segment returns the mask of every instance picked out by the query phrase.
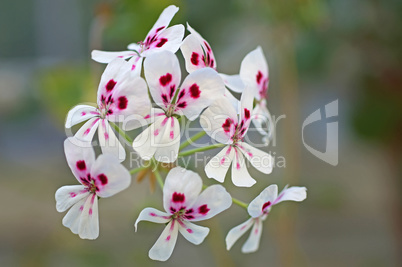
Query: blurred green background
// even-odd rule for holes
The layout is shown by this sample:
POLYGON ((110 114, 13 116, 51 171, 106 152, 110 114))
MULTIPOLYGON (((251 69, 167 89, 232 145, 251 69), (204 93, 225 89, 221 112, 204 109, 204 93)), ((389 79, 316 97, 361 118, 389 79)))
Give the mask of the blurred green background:
MULTIPOLYGON (((280 266, 400 266, 402 246, 402 30, 402 2, 398 0, 381 1, 377 0, 264 0, 235 1, 87 0, 1 0, 0 5, 0 203, 0 266, 280 266), (100 237, 95 241, 82 240, 60 224, 64 214, 56 213, 54 193, 60 186, 77 183, 65 162, 63 147, 65 117, 70 107, 83 102, 95 102, 96 90, 104 65, 91 61, 89 52, 94 49, 113 51, 124 50, 127 44, 143 39, 163 9, 173 3, 181 8, 170 25, 188 22, 208 40, 214 50, 220 73, 237 74, 244 55, 259 45, 263 48, 270 68, 269 109, 274 116, 287 115, 278 124, 275 145, 264 149, 286 159, 286 168, 276 168, 269 177, 251 170, 258 183, 250 189, 235 189, 228 178, 224 184, 232 195, 247 202, 252 200, 260 191, 271 183, 308 186, 308 199, 302 203, 284 203, 274 209, 265 223, 259 252, 246 255, 239 253, 245 236, 227 253, 223 239, 229 230, 247 219, 245 211, 236 206, 212 220, 199 224, 211 227, 211 232, 203 244, 195 246, 180 237, 170 260, 166 263, 152 262, 146 254, 164 228, 161 224, 141 223, 138 233, 134 233, 134 222, 141 209, 148 206, 162 209, 160 188, 149 193, 149 181, 138 183, 134 179, 129 189, 100 203, 100 237), (339 116, 312 124, 305 129, 305 142, 321 151, 325 150, 326 122, 339 121, 339 165, 334 167, 312 156, 303 145, 301 135, 302 124, 307 115, 335 100, 339 101, 339 116)), ((200 174, 205 176, 200 166, 200 174)))

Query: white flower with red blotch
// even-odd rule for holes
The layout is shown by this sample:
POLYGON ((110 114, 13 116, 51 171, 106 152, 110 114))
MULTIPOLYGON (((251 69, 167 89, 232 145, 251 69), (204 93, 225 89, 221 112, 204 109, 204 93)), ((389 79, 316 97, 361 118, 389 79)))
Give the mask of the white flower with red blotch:
POLYGON ((184 25, 175 25, 168 28, 170 22, 179 9, 179 8, 173 5, 171 5, 164 9, 157 21, 147 35, 144 41, 142 41, 137 44, 133 43, 127 46, 130 51, 109 52, 96 50, 92 51, 92 59, 101 63, 108 63, 117 57, 126 59, 131 58, 129 62, 134 73, 139 76, 141 73, 143 58, 160 51, 166 50, 175 53, 179 48, 182 43, 182 40, 184 36, 184 25))
POLYGON ((200 121, 202 127, 207 134, 220 143, 227 144, 218 154, 211 159, 205 167, 206 174, 209 178, 213 178, 222 183, 231 164, 232 166, 232 180, 235 186, 250 187, 256 182, 250 175, 247 170, 245 158, 258 170, 264 174, 268 174, 272 172, 273 164, 273 159, 271 155, 253 147, 243 141, 249 127, 251 119, 253 103, 253 95, 244 90, 241 97, 239 114, 226 97, 222 97, 216 100, 202 115, 200 121))
POLYGON ((267 146, 269 142, 273 137, 274 129, 274 124, 271 115, 267 108, 267 95, 269 80, 269 74, 268 65, 261 47, 257 47, 256 49, 248 53, 242 61, 239 74, 241 81, 230 79, 226 84, 230 89, 238 91, 246 87, 252 92, 256 101, 256 105, 253 111, 252 117, 252 121, 256 128, 264 137, 262 137, 267 146))
POLYGON ((153 208, 147 208, 143 209, 135 223, 135 227, 137 231, 137 224, 141 221, 147 221, 167 224, 163 232, 149 252, 149 257, 154 260, 165 261, 170 257, 173 251, 177 238, 179 232, 190 242, 196 245, 201 244, 209 232, 209 228, 196 225, 191 223, 208 219, 229 208, 232 204, 232 200, 230 195, 222 185, 214 185, 210 186, 201 192, 202 186, 202 180, 198 174, 180 167, 176 167, 168 173, 163 190, 163 201, 165 212, 160 211, 153 208))
POLYGON ((295 201, 300 202, 306 199, 306 187, 293 187, 287 188, 287 185, 278 196, 278 187, 274 184, 264 189, 248 206, 248 213, 252 217, 245 222, 231 229, 226 237, 226 246, 228 251, 238 239, 253 226, 249 237, 242 247, 241 251, 244 253, 250 253, 258 250, 262 231, 262 224, 266 219, 273 205, 275 205, 283 201, 295 201))
POLYGON ((116 59, 108 64, 103 74, 98 88, 97 99, 98 108, 87 105, 78 105, 71 109, 67 116, 65 127, 70 129, 73 125, 89 120, 76 132, 75 137, 83 141, 91 141, 97 129, 99 142, 103 153, 107 153, 115 155, 121 161, 125 160, 126 155, 125 151, 112 129, 109 122, 124 122, 123 127, 124 130, 131 130, 141 126, 141 118, 149 113, 151 106, 146 83, 141 77, 133 77, 130 73, 130 67, 129 63, 122 59, 116 59))
POLYGON ((68 164, 74 175, 81 185, 76 185, 64 186, 58 189, 55 194, 56 204, 56 208, 58 212, 63 212, 70 208, 62 222, 64 226, 70 228, 73 233, 78 235, 84 239, 96 239, 99 234, 98 201, 98 197, 107 198, 125 189, 130 185, 131 177, 129 173, 119 162, 116 157, 108 154, 102 154, 95 161, 95 154, 93 149, 89 143, 80 141, 70 136, 64 143, 65 153, 68 164))
MULTIPOLYGON (((217 70, 217 64, 211 47, 209 43, 196 31, 187 23, 187 29, 190 33, 183 41, 183 43, 180 48, 182 52, 183 56, 185 60, 185 64, 187 72, 190 73, 198 69, 209 67, 217 70)), ((241 80, 239 75, 233 75, 219 74, 223 80, 225 84, 233 85, 229 88, 236 92, 242 92, 244 85, 241 80)), ((225 96, 227 96, 232 103, 237 101, 233 95, 227 90, 225 90, 225 96)))
POLYGON ((155 102, 160 108, 152 109, 152 113, 144 118, 150 119, 153 123, 139 135, 135 139, 133 143, 133 148, 143 159, 148 160, 154 156, 156 160, 163 162, 173 162, 177 159, 180 142, 180 126, 177 117, 184 115, 190 120, 195 120, 203 110, 207 107, 218 97, 223 95, 225 88, 222 80, 216 71, 210 68, 205 68, 197 70, 187 76, 180 87, 181 75, 179 62, 176 56, 172 52, 164 51, 147 57, 144 64, 144 72, 152 96, 155 102))

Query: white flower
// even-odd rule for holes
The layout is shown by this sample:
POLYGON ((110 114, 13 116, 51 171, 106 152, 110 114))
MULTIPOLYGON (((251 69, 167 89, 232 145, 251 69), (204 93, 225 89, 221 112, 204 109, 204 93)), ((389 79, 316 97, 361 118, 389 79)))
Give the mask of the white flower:
POLYGON ((174 54, 168 51, 164 51, 147 57, 144 64, 144 73, 149 86, 150 92, 156 104, 162 108, 153 109, 151 114, 145 117, 151 119, 153 123, 139 135, 135 139, 133 143, 133 147, 139 154, 142 158, 147 160, 155 156, 155 159, 162 162, 172 162, 177 159, 180 142, 180 126, 177 117, 183 114, 190 120, 195 120, 203 110, 211 104, 215 99, 223 94, 225 88, 222 80, 214 69, 208 68, 199 69, 187 76, 179 89, 179 84, 181 80, 181 73, 178 59, 174 54))
POLYGON ((130 185, 131 177, 129 173, 119 162, 114 156, 106 154, 100 155, 95 161, 95 154, 93 149, 89 143, 82 142, 71 137, 65 140, 64 145, 66 158, 69 166, 74 175, 81 185, 64 186, 58 189, 55 194, 56 204, 56 208, 58 212, 63 212, 70 208, 62 222, 64 226, 70 228, 73 233, 78 235, 84 239, 96 239, 99 234, 98 203, 98 197, 107 198, 125 189, 130 185))
POLYGON ((248 91, 244 91, 241 97, 239 114, 226 97, 222 97, 216 100, 202 115, 200 121, 201 125, 206 133, 219 142, 228 145, 221 150, 216 156, 211 159, 205 167, 205 172, 209 178, 213 178, 220 182, 223 182, 229 167, 232 163, 232 181, 236 186, 249 187, 253 185, 256 181, 251 177, 247 170, 244 156, 258 170, 264 174, 268 174, 272 172, 273 164, 273 159, 270 154, 257 149, 244 142, 243 139, 246 134, 250 124, 252 112, 253 96, 248 91))
POLYGON ((262 224, 271 210, 272 206, 287 200, 300 202, 306 199, 306 187, 293 187, 287 188, 287 185, 278 196, 278 187, 274 184, 264 189, 248 206, 248 212, 251 217, 246 221, 230 230, 226 237, 226 246, 228 251, 238 239, 248 230, 253 226, 249 237, 242 247, 242 253, 248 253, 255 252, 259 247, 260 239, 262 232, 262 224))
POLYGON ((154 260, 165 261, 170 257, 173 251, 177 238, 179 232, 190 242, 197 245, 203 242, 209 232, 209 228, 196 225, 191 222, 201 221, 208 219, 229 208, 232 203, 232 198, 222 185, 213 185, 201 192, 202 186, 202 181, 198 174, 184 169, 180 167, 176 167, 170 171, 166 178, 165 184, 163 190, 163 201, 165 212, 160 211, 153 208, 147 208, 143 209, 135 223, 135 227, 137 231, 137 224, 141 221, 147 221, 167 224, 163 232, 149 252, 149 257, 154 260))
POLYGON ((144 116, 149 113, 151 106, 146 83, 142 78, 130 76, 130 65, 124 59, 116 59, 108 64, 103 74, 98 88, 97 99, 97 108, 87 105, 78 105, 71 109, 67 116, 65 127, 70 129, 73 125, 89 120, 76 132, 75 137, 83 141, 91 141, 97 129, 99 142, 103 153, 107 153, 115 155, 121 161, 125 160, 126 155, 125 151, 110 126, 109 122, 125 121, 123 125, 124 130, 131 130, 141 126, 140 119, 144 116), (129 115, 132 120, 127 120, 129 115))
POLYGON ((166 50, 175 53, 179 48, 182 43, 182 41, 184 34, 184 25, 175 25, 167 28, 170 22, 179 9, 179 8, 173 5, 171 5, 165 8, 156 22, 147 35, 144 41, 139 42, 138 44, 134 43, 127 46, 130 51, 108 52, 96 50, 92 51, 92 59, 101 63, 108 63, 117 57, 126 59, 131 58, 129 61, 135 74, 140 77, 143 58, 160 51, 166 50))
POLYGON ((225 83, 231 90, 238 91, 246 87, 253 95, 257 102, 252 114, 252 121, 256 128, 263 137, 264 142, 268 145, 273 136, 274 130, 274 124, 271 115, 267 108, 267 101, 266 103, 269 80, 269 74, 268 65, 261 47, 257 47, 256 49, 248 53, 242 61, 239 76, 241 81, 234 79, 229 80, 225 83))

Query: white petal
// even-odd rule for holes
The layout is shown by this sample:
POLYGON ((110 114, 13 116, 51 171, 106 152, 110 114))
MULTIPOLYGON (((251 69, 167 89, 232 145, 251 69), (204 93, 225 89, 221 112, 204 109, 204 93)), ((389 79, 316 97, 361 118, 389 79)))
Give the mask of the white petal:
POLYGON ((97 195, 93 194, 89 197, 88 197, 84 205, 84 207, 81 214, 80 219, 78 230, 78 233, 81 239, 96 239, 99 235, 99 228, 98 205, 98 200, 97 195))
POLYGON ((95 161, 95 154, 90 142, 83 142, 73 137, 69 137, 64 142, 64 149, 67 162, 70 168, 74 175, 80 183, 84 184, 93 164, 95 161))
POLYGON ((102 152, 102 153, 106 154, 110 154, 113 155, 118 158, 120 162, 124 160, 126 156, 126 153, 122 145, 119 140, 116 136, 112 129, 107 120, 103 119, 99 125, 98 134, 99 145, 101 146, 102 152))
POLYGON ((190 221, 199 221, 208 219, 216 215, 229 208, 232 203, 232 199, 230 195, 223 186, 219 185, 212 185, 203 191, 197 199, 197 200, 191 208, 195 211, 191 214, 195 217, 190 221))
POLYGON ((219 153, 210 160, 205 167, 205 172, 208 178, 213 178, 218 181, 222 183, 224 180, 226 176, 228 169, 229 168, 234 156, 234 149, 230 146, 226 146, 226 147, 222 149, 219 153))
POLYGON ((253 218, 249 218, 248 220, 241 224, 231 229, 228 233, 225 239, 226 245, 226 249, 228 250, 232 249, 231 248, 238 239, 247 232, 253 224, 254 223, 254 219, 253 218))
POLYGON ((147 221, 157 223, 167 223, 170 219, 171 221, 171 215, 167 213, 163 212, 160 211, 153 208, 146 208, 142 210, 137 219, 134 226, 135 226, 135 231, 137 231, 137 226, 140 221, 147 221))
POLYGON ((177 239, 179 224, 174 220, 172 220, 165 228, 161 235, 153 246, 150 250, 149 253, 149 257, 154 260, 165 261, 170 258, 171 255, 173 251, 177 239))
POLYGON ((250 253, 254 252, 258 250, 261 236, 262 232, 262 221, 260 218, 256 218, 255 221, 254 225, 250 233, 250 235, 242 247, 241 251, 244 253, 250 253))
POLYGON ((273 157, 270 154, 255 148, 246 143, 242 142, 238 142, 237 146, 238 146, 244 155, 255 168, 261 172, 265 174, 268 174, 272 172, 274 161, 273 157))
POLYGON ((92 59, 100 63, 108 63, 112 61, 117 58, 119 58, 126 59, 137 55, 137 53, 132 51, 127 51, 109 52, 105 51, 93 50, 91 54, 92 59))
POLYGON ((252 178, 248 172, 244 157, 242 153, 236 148, 234 148, 235 152, 234 161, 233 159, 232 168, 232 180, 234 185, 241 187, 250 187, 256 183, 256 181, 252 178))
POLYGON ((149 86, 150 92, 156 104, 165 109, 166 109, 171 102, 175 94, 176 90, 179 86, 181 79, 181 74, 179 62, 176 56, 172 52, 166 51, 153 54, 147 57, 144 63, 144 73, 149 86))
POLYGON ((97 159, 93 165, 91 171, 91 176, 95 181, 95 185, 99 190, 95 193, 99 196, 104 198, 109 197, 125 189, 130 186, 131 180, 131 175, 125 167, 119 163, 118 159, 114 156, 109 154, 101 154, 97 159))
POLYGON ((73 205, 80 201, 82 199, 86 197, 90 194, 84 185, 74 185, 72 186, 64 186, 58 189, 55 194, 56 204, 56 208, 58 212, 63 212, 65 211, 73 205))
POLYGON ((142 76, 141 75, 143 59, 144 59, 143 57, 135 56, 134 56, 127 62, 130 64, 131 68, 131 76, 138 77, 142 76))
POLYGON ((266 208, 270 208, 274 203, 274 202, 278 195, 278 189, 277 185, 273 184, 264 189, 254 200, 250 202, 247 209, 249 214, 253 217, 255 218, 261 216, 266 208))
POLYGON ((204 131, 211 137, 221 143, 226 144, 230 144, 234 141, 230 140, 235 132, 235 126, 238 122, 236 109, 234 109, 232 105, 226 97, 220 97, 204 111, 200 119, 200 123, 204 131))
POLYGON ((127 49, 132 50, 139 51, 140 49, 140 45, 136 43, 132 43, 128 45, 127 48, 127 49))
POLYGON ((92 118, 86 122, 76 133, 74 136, 75 137, 80 140, 83 141, 87 142, 91 142, 95 133, 98 128, 99 122, 100 122, 100 118, 92 118))
POLYGON ((225 87, 222 80, 216 71, 210 68, 203 68, 193 72, 188 76, 187 76, 182 85, 176 101, 177 106, 177 110, 181 110, 187 118, 191 120, 195 120, 203 110, 214 102, 215 99, 223 95, 225 91, 225 87))
POLYGON ((275 127, 274 122, 270 113, 266 105, 266 100, 262 99, 260 103, 256 105, 256 106, 253 111, 252 121, 254 125, 258 132, 268 139, 268 142, 272 139, 275 132, 275 127))
MULTIPOLYGON (((161 162, 168 163, 174 162, 177 159, 180 145, 180 128, 179 121, 174 117, 169 117, 165 123, 165 126, 160 125, 159 132, 160 137, 158 142, 154 144, 158 147, 157 148, 154 156, 156 160, 161 162)), ((163 120, 162 123, 163 125, 163 120)))
POLYGON ((171 169, 166 178, 165 183, 163 190, 163 199, 165 211, 169 213, 173 213, 183 208, 191 208, 197 199, 201 191, 202 185, 202 181, 200 177, 197 173, 185 169, 180 167, 176 167, 171 169), (173 208, 176 211, 172 211, 173 208))
POLYGON ((205 63, 202 59, 204 53, 201 45, 198 39, 194 34, 190 34, 183 40, 183 44, 180 48, 182 52, 183 56, 185 60, 185 64, 187 72, 190 73, 198 69, 206 67, 205 63))
POLYGON ((71 208, 64 217, 62 221, 62 223, 65 227, 70 228, 70 229, 74 234, 78 234, 79 232, 79 225, 82 212, 83 211, 86 200, 91 198, 92 194, 87 197, 82 199, 71 207, 71 208))
POLYGON ((176 13, 178 12, 179 8, 173 5, 170 5, 163 10, 158 19, 153 26, 147 35, 148 36, 153 35, 156 31, 158 29, 162 27, 164 27, 165 30, 170 23, 170 22, 176 13))
POLYGON ((175 25, 171 27, 170 27, 165 30, 161 31, 157 36, 156 40, 151 44, 149 49, 144 51, 141 55, 145 57, 149 57, 151 55, 160 51, 169 51, 175 54, 180 47, 181 46, 184 35, 184 26, 182 25, 175 25))
POLYGON ((246 55, 241 64, 240 71, 240 76, 242 80, 250 90, 255 98, 259 100, 265 96, 268 85, 269 78, 268 77, 268 66, 263 53, 261 47, 257 47, 257 48, 246 55))
POLYGON ((287 201, 287 200, 291 201, 295 201, 300 202, 306 199, 307 195, 307 191, 306 187, 299 187, 295 186, 289 188, 285 187, 275 200, 273 204, 277 204, 283 201, 287 201))
POLYGON ((99 116, 99 113, 95 107, 87 105, 78 105, 74 107, 68 112, 68 113, 65 124, 66 129, 67 128, 71 128, 72 126, 96 116, 99 116))
POLYGON ((240 101, 232 95, 228 89, 225 89, 224 97, 226 97, 232 105, 236 111, 237 110, 238 110, 240 105, 240 101))
POLYGON ((202 227, 186 221, 178 221, 179 225, 180 223, 179 229, 180 233, 190 242, 196 245, 198 245, 202 243, 205 238, 208 234, 210 230, 208 227, 202 227))
POLYGON ((242 93, 246 87, 242 80, 241 81, 240 75, 233 75, 219 74, 222 78, 226 86, 231 90, 238 93, 242 93))

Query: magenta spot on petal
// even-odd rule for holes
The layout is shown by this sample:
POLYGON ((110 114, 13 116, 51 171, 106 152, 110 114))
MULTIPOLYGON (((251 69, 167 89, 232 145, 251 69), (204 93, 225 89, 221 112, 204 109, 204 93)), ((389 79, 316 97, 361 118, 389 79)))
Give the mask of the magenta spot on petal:
POLYGON ((81 115, 81 116, 85 116, 86 114, 86 112, 82 112, 81 115))
POLYGON ((77 161, 76 165, 78 169, 82 171, 86 169, 86 165, 84 160, 79 160, 81 161, 77 161))
POLYGON ((222 129, 223 128, 225 132, 229 132, 230 130, 231 124, 234 122, 229 118, 228 117, 222 125, 222 129))
POLYGON ((149 215, 153 217, 157 216, 156 215, 155 213, 150 213, 149 215))
POLYGON ((144 119, 149 119, 150 117, 150 115, 149 114, 145 116, 144 119))
POLYGON ((109 138, 109 136, 107 132, 105 132, 104 135, 105 140, 108 140, 109 138))
POLYGON ((198 85, 194 83, 189 89, 190 91, 191 97, 196 98, 198 98, 199 97, 201 92, 200 93, 199 87, 198 85))
POLYGON ((271 205, 271 202, 269 201, 265 203, 264 203, 262 207, 262 210, 266 210, 264 209, 271 205))
POLYGON ((91 207, 89 210, 89 215, 92 215, 93 212, 91 207))
POLYGON ((70 197, 72 198, 76 197, 76 193, 72 192, 70 192, 70 197))
POLYGON ((84 135, 88 135, 90 131, 91 128, 89 128, 85 130, 84 135))
POLYGON ((154 136, 157 136, 159 134, 159 130, 157 128, 154 132, 154 136))
POLYGON ((106 84, 106 90, 109 92, 113 90, 117 82, 112 79, 106 84))
POLYGON ((172 80, 172 75, 169 73, 165 74, 167 75, 161 76, 159 80, 161 85, 164 86, 165 86, 171 82, 172 80))
POLYGON ((119 109, 121 109, 122 110, 127 108, 128 101, 126 97, 124 96, 122 96, 118 98, 118 105, 119 109))
POLYGON ((259 84, 260 83, 263 76, 261 72, 262 71, 258 71, 258 75, 257 73, 256 78, 257 84, 259 84))
POLYGON ((199 61, 198 59, 199 55, 198 53, 193 52, 191 56, 191 63, 194 65, 198 65, 199 61))
POLYGON ((245 118, 248 119, 250 118, 250 111, 249 110, 245 108, 244 110, 245 118))
POLYGON ((188 233, 191 233, 189 234, 193 233, 193 230, 188 228, 189 229, 186 229, 188 233))
POLYGON ((239 170, 241 167, 239 163, 237 163, 236 168, 239 170))
POLYGON ((244 230, 247 226, 248 225, 243 225, 240 230, 244 230))
POLYGON ((208 213, 209 209, 210 210, 206 204, 203 205, 198 208, 199 213, 204 215, 208 213))
POLYGON ((174 139, 174 131, 170 131, 170 139, 174 139))
POLYGON ((157 47, 159 48, 163 46, 168 40, 166 38, 162 38, 156 46, 157 47))
POLYGON ((255 234, 258 234, 259 231, 257 227, 255 230, 255 234))
POLYGON ((167 117, 162 121, 161 126, 164 126, 166 123, 168 119, 168 117, 167 117))
POLYGON ((172 197, 172 201, 176 203, 178 202, 182 202, 181 203, 185 201, 185 195, 181 193, 178 193, 174 192, 172 197))
POLYGON ((80 211, 82 211, 84 207, 83 204, 80 208, 80 211))
POLYGON ((133 71, 136 67, 137 66, 133 64, 131 70, 133 71))
POLYGON ((108 183, 108 180, 105 174, 100 174, 99 176, 98 174, 98 178, 101 182, 103 186, 104 185, 108 183))
POLYGON ((171 237, 170 234, 168 237, 167 235, 166 241, 169 241, 171 237))
POLYGON ((221 166, 222 165, 225 163, 225 159, 227 158, 223 157, 220 162, 221 166))

